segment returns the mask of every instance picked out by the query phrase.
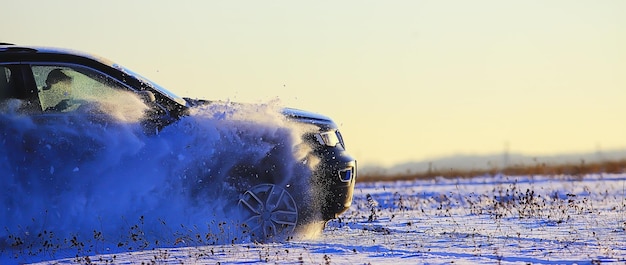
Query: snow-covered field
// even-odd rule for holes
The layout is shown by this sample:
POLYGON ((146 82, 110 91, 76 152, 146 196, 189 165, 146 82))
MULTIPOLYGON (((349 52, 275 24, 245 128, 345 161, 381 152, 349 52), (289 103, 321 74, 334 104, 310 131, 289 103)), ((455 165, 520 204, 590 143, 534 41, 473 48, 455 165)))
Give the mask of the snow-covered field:
POLYGON ((626 174, 614 175, 558 176, 490 176, 468 179, 444 179, 402 182, 358 183, 353 207, 339 219, 329 222, 321 234, 302 232, 298 237, 286 242, 268 244, 242 243, 187 247, 161 248, 147 251, 116 253, 99 256, 71 258, 40 263, 45 264, 237 264, 260 263, 301 264, 501 264, 626 264, 626 174))
POLYGON ((0 264, 235 264, 258 263, 347 264, 382 264, 517 263, 521 264, 626 263, 626 174, 611 174, 576 176, 499 176, 395 182, 357 183, 353 206, 338 219, 327 224, 313 223, 302 228, 289 240, 264 244, 255 243, 241 228, 236 203, 241 193, 235 188, 239 182, 248 180, 249 176, 233 179, 239 164, 262 166, 270 151, 281 151, 272 157, 280 168, 271 167, 276 184, 303 198, 316 193, 308 183, 309 169, 297 154, 303 151, 300 134, 307 130, 286 121, 274 105, 233 106, 218 104, 197 110, 154 135, 144 133, 138 119, 121 119, 128 111, 103 119, 80 115, 30 117, 15 113, 16 106, 0 104, 0 225, 0 264))

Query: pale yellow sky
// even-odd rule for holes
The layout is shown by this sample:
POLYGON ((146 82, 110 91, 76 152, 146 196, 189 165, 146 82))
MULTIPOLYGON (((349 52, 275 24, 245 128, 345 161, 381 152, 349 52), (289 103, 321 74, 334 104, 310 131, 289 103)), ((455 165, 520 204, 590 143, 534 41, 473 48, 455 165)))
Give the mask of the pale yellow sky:
POLYGON ((180 95, 247 102, 263 102, 278 98, 284 105, 326 114, 340 125, 349 148, 362 165, 387 165, 455 154, 498 154, 508 146, 510 152, 538 155, 626 148, 626 103, 626 1, 578 1, 574 0, 534 1, 451 1, 319 1, 304 3, 297 1, 116 1, 97 2, 73 0, 43 1, 26 0, 6 2, 0 14, 9 26, 0 29, 0 41, 71 48, 99 54, 141 73, 180 95))

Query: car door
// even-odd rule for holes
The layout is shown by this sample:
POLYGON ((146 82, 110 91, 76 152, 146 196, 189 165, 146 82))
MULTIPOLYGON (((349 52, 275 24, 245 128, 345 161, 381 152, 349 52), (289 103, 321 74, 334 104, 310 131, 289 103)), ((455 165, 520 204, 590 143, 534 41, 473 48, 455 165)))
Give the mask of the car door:
MULTIPOLYGON (((0 88, 4 106, 0 123, 5 147, 13 152, 7 158, 12 172, 19 176, 29 176, 38 179, 42 176, 57 178, 74 174, 85 164, 95 159, 106 146, 106 139, 114 139, 121 130, 120 127, 135 128, 140 134, 144 120, 144 114, 149 108, 135 92, 120 82, 94 69, 81 65, 50 62, 38 62, 32 63, 20 62, 0 65, 0 88)), ((46 179, 42 179, 37 183, 46 183, 46 179)))

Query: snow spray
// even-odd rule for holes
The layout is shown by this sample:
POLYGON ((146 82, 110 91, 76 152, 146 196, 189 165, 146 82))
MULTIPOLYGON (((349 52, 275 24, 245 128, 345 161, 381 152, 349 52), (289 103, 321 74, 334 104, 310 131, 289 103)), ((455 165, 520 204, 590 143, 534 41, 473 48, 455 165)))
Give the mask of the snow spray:
POLYGON ((214 103, 191 109, 189 114, 154 134, 146 134, 141 124, 141 115, 146 108, 138 98, 121 94, 116 100, 107 99, 101 102, 99 115, 70 114, 60 115, 39 114, 30 116, 17 113, 21 102, 9 101, 0 107, 0 256, 71 256, 177 246, 216 244, 226 244, 245 240, 238 223, 237 203, 243 182, 258 177, 257 173, 271 171, 274 184, 306 188, 306 178, 311 174, 309 166, 303 166, 302 159, 310 151, 302 141, 301 135, 312 129, 289 121, 281 114, 277 103, 243 105, 227 103, 214 103))

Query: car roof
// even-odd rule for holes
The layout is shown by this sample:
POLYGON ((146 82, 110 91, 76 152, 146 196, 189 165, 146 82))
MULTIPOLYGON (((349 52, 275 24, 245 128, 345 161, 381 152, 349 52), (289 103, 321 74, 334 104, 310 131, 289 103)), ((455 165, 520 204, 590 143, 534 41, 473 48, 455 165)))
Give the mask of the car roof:
POLYGON ((75 56, 82 57, 96 61, 109 66, 114 66, 114 62, 103 57, 94 54, 71 49, 51 47, 39 46, 23 45, 19 45, 8 43, 0 43, 0 53, 17 53, 48 54, 67 55, 71 55, 75 56))

